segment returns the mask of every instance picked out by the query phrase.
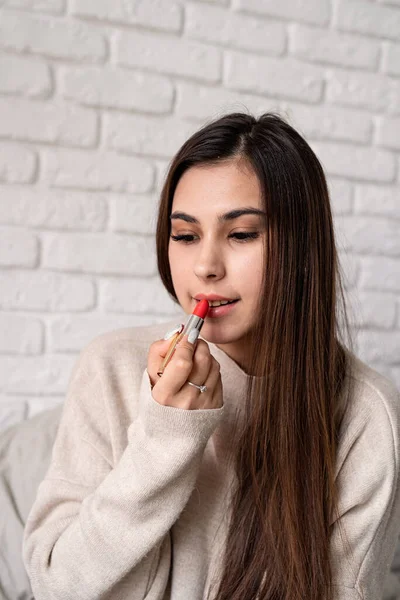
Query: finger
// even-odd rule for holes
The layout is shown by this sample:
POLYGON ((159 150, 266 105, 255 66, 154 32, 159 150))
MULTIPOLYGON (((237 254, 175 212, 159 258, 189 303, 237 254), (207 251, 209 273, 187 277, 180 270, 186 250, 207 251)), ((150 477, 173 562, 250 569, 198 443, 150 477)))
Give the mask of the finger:
POLYGON ((185 383, 193 367, 193 357, 195 349, 195 345, 188 341, 188 337, 186 334, 176 347, 171 359, 165 368, 162 376, 156 384, 157 390, 157 395, 167 398, 176 395, 185 383))
POLYGON ((220 365, 215 360, 216 364, 211 370, 208 382, 212 391, 212 395, 209 399, 208 408, 219 408, 223 405, 222 396, 222 381, 220 371, 220 365))
POLYGON ((212 391, 214 391, 218 383, 221 378, 220 373, 220 365, 214 358, 212 364, 207 380, 207 386, 209 386, 212 391))
POLYGON ((223 390, 222 381, 221 377, 219 377, 216 384, 214 389, 213 400, 213 408, 221 408, 223 405, 223 390))
POLYGON ((220 399, 221 397, 221 388, 222 384, 220 374, 220 364, 214 359, 210 370, 208 376, 203 385, 207 388, 205 392, 198 390, 192 386, 183 386, 186 394, 190 393, 190 402, 191 408, 202 409, 206 409, 220 407, 222 404, 220 399))
POLYGON ((212 357, 208 346, 206 342, 202 340, 199 340, 194 354, 193 362, 193 366, 187 380, 198 385, 203 385, 209 375, 212 365, 213 358, 212 357))

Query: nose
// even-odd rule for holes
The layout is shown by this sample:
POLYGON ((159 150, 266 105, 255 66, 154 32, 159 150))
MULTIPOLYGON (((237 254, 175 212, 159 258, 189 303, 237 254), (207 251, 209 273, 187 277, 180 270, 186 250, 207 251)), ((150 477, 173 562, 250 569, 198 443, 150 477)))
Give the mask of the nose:
POLYGON ((194 272, 197 277, 204 280, 211 279, 222 279, 225 275, 225 267, 223 254, 216 243, 203 241, 200 249, 195 261, 194 268, 194 272))

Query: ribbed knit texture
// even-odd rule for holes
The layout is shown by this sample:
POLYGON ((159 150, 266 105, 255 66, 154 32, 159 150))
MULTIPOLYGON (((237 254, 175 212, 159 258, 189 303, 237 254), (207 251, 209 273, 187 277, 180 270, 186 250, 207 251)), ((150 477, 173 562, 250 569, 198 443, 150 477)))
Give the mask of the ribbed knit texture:
MULTIPOLYGON (((171 323, 152 327, 124 329, 98 337, 84 349, 73 371, 48 471, 40 486, 24 532, 23 556, 36 600, 204 600, 212 578, 219 576, 229 518, 230 485, 234 476, 228 464, 227 449, 236 412, 243 405, 247 375, 223 352, 211 343, 211 351, 220 364, 224 391, 224 408, 210 410, 185 410, 160 405, 153 399, 146 369, 148 349, 153 341, 162 337, 171 323)), ((366 600, 381 600, 383 584, 393 556, 400 528, 399 459, 400 402, 398 393, 389 381, 354 358, 354 390, 342 424, 337 464, 341 521, 353 551, 353 557, 348 557, 335 522, 332 537, 332 561, 338 600, 359 600, 361 586, 366 600)))

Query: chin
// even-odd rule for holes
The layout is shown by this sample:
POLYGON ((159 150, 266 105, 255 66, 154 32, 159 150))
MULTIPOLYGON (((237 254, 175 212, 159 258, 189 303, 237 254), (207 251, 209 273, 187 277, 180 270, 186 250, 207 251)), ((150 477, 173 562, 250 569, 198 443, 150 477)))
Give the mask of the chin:
POLYGON ((238 332, 233 332, 232 329, 222 324, 219 326, 212 324, 205 323, 202 328, 201 332, 201 336, 207 341, 211 343, 220 345, 227 344, 237 343, 243 338, 243 334, 238 332))

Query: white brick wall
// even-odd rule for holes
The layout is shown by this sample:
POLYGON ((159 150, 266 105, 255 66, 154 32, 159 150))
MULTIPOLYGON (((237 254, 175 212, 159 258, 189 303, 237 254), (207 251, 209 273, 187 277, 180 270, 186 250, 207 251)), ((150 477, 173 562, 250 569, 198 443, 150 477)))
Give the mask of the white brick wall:
POLYGON ((166 320, 178 313, 157 278, 153 236, 158 195, 167 163, 184 139, 204 121, 230 110, 281 111, 309 141, 325 166, 330 186, 340 250, 361 357, 400 384, 400 0, 149 0, 140 3, 122 0, 2 0, 0 20, 0 429, 62 401, 76 354, 95 335, 115 328, 166 320))

